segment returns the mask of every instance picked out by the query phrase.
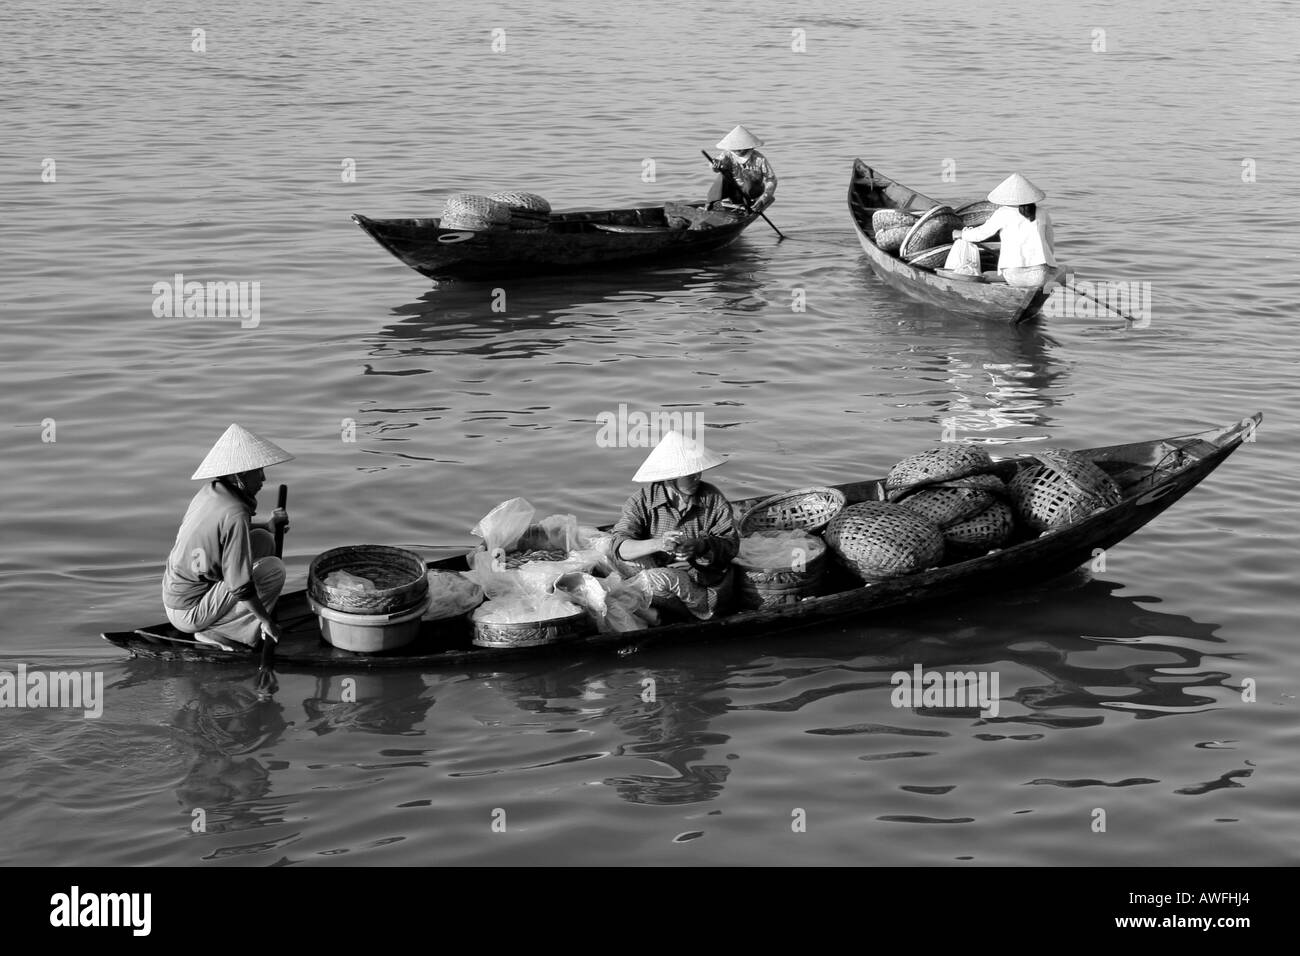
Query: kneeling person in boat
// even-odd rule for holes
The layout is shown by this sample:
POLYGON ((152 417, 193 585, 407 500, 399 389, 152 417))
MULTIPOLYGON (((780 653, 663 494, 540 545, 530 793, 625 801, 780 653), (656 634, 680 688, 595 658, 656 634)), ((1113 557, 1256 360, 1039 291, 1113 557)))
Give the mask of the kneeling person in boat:
POLYGON ((718 175, 708 195, 708 209, 721 200, 743 207, 750 205, 755 212, 764 211, 774 200, 777 179, 769 161, 756 148, 764 143, 743 126, 737 125, 716 147, 724 151, 713 160, 713 166, 718 175))
POLYGON ((701 480, 701 473, 723 463, 723 459, 675 431, 669 431, 632 478, 646 485, 628 499, 613 532, 613 552, 620 561, 642 569, 629 580, 649 596, 655 608, 685 618, 708 619, 725 610, 732 583, 732 562, 739 544, 730 504, 715 486, 701 480))
POLYGON ((233 423, 210 451, 191 479, 205 482, 188 507, 169 556, 162 583, 162 597, 168 619, 179 631, 195 635, 198 642, 226 646, 232 643, 255 646, 262 634, 278 642, 280 633, 272 612, 285 583, 285 566, 275 554, 274 529, 289 526, 286 512, 279 508, 266 521, 252 522, 257 494, 264 484, 266 467, 294 459, 287 451, 233 423))
POLYGON ((986 240, 997 234, 1001 240, 997 271, 1008 284, 1017 287, 1040 287, 1048 283, 1055 273, 1054 236, 1050 214, 1037 206, 1047 195, 1020 173, 1013 173, 988 195, 988 200, 1000 206, 983 225, 953 231, 953 238, 974 242, 986 240))

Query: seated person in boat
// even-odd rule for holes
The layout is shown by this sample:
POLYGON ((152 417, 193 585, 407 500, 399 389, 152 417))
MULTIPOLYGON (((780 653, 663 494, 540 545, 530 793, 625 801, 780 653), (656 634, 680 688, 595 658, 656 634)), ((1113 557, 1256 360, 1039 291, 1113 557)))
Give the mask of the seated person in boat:
POLYGON ((701 480, 701 473, 723 463, 724 459, 676 431, 669 431, 647 458, 632 480, 646 484, 628 499, 613 532, 613 552, 621 562, 642 569, 629 580, 648 594, 655 609, 687 619, 708 619, 724 611, 732 586, 732 559, 737 553, 739 543, 730 504, 715 486, 701 480))
POLYGON ((742 125, 738 125, 716 145, 724 151, 713 160, 713 165, 718 174, 707 198, 710 210, 720 200, 744 207, 747 198, 755 211, 762 211, 773 202, 777 181, 774 171, 765 156, 756 149, 764 143, 742 125))
POLYGON ((195 635, 197 642, 226 646, 235 643, 254 647, 262 634, 278 642, 280 633, 272 612, 285 583, 285 567, 275 553, 274 528, 289 526, 286 511, 277 508, 268 520, 253 523, 257 494, 265 482, 264 468, 293 459, 291 454, 236 424, 231 425, 210 451, 191 479, 205 482, 188 507, 167 562, 162 583, 163 602, 169 622, 180 631, 195 635))
POLYGON ((1000 206, 983 225, 953 231, 953 238, 977 243, 998 234, 1001 243, 997 271, 1009 285, 1020 287, 1041 287, 1049 281, 1055 271, 1054 236, 1050 215, 1036 205, 1046 197, 1044 192, 1019 173, 1013 173, 988 195, 988 200, 1000 206))

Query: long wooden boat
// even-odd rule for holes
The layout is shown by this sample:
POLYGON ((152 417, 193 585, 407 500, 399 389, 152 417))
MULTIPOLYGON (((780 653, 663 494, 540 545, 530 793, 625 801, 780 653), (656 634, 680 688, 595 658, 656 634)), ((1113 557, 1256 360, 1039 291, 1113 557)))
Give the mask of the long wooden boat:
MULTIPOLYGON (((735 208, 726 216, 720 207, 714 210, 714 218, 725 220, 716 225, 694 229, 670 227, 664 205, 620 209, 553 212, 546 229, 471 231, 442 228, 439 218, 372 219, 356 213, 351 218, 382 247, 411 268, 433 280, 492 279, 586 269, 612 264, 688 257, 717 250, 733 242, 759 214, 735 208)), ((667 205, 701 208, 704 202, 686 202, 667 205)))
POLYGON ((881 174, 858 158, 854 165, 848 196, 849 207, 855 230, 873 271, 883 282, 915 299, 935 305, 960 315, 1017 324, 1036 316, 1051 294, 1053 286, 1050 282, 1041 289, 1013 287, 1000 280, 991 281, 981 278, 948 278, 931 269, 913 267, 895 255, 884 251, 876 243, 871 217, 877 209, 891 209, 917 214, 939 205, 938 201, 923 195, 881 174))
MULTIPOLYGON (((1124 493, 1121 502, 1066 529, 1015 544, 984 556, 867 586, 845 572, 829 575, 823 594, 777 609, 737 613, 714 620, 679 623, 616 634, 596 634, 546 646, 503 650, 474 647, 467 624, 455 629, 428 624, 414 643, 386 654, 364 655, 341 650, 324 643, 303 591, 285 595, 275 608, 283 633, 276 652, 277 666, 345 669, 457 667, 548 655, 578 655, 604 651, 622 653, 650 645, 736 639, 843 618, 861 618, 882 609, 931 604, 937 600, 1015 588, 1068 573, 1094 557, 1094 548, 1109 548, 1133 534, 1202 481, 1244 441, 1252 440, 1262 415, 1258 414, 1209 432, 1091 449, 1082 452, 1114 478, 1124 493)), ((246 649, 228 650, 201 644, 165 623, 136 630, 104 633, 103 638, 140 658, 242 664, 256 662, 258 655, 246 649)), ((839 485, 849 503, 883 499, 883 480, 862 480, 839 485)), ((467 570, 464 553, 429 563, 430 569, 467 570)), ((1033 458, 1003 458, 996 466, 1006 479, 1033 458)), ((758 500, 735 502, 738 513, 758 500)))

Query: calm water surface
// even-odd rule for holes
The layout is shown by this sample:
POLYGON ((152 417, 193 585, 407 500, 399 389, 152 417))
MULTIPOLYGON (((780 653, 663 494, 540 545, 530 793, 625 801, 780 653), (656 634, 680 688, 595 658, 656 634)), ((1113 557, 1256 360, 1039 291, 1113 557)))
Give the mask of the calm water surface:
POLYGON ((1295 604, 1297 443, 1293 303, 1300 288, 1296 19, 1287 3, 1259 4, 1242 20, 1219 4, 1025 4, 994 14, 980 5, 709 3, 512 5, 297 3, 88 7, 23 1, 7 6, 1 48, 10 88, 0 155, 2 265, 0 663, 102 671, 108 700, 98 721, 60 710, 0 710, 0 861, 15 863, 412 863, 1279 864, 1300 860, 1295 604), (598 447, 596 417, 619 406, 702 412, 711 444, 732 459, 716 478, 731 497, 883 473, 896 458, 936 443, 944 423, 1004 454, 1046 443, 1078 447, 1189 432, 1264 411, 1260 437, 1153 525, 1109 553, 1105 570, 1006 595, 731 644, 466 672, 358 675, 357 701, 344 702, 340 675, 284 672, 274 701, 257 701, 249 672, 131 662, 96 635, 159 620, 159 568, 193 488, 186 478, 229 421, 240 420, 298 455, 270 477, 291 484, 290 587, 300 585, 312 555, 344 543, 462 544, 479 516, 514 494, 595 523, 615 515, 645 450, 598 447), (448 192, 532 188, 561 208, 700 196, 710 177, 697 153, 739 121, 757 130, 782 181, 771 215, 789 241, 756 224, 731 250, 683 266, 435 288, 366 239, 347 216, 435 215, 448 192), (843 201, 854 156, 936 198, 976 199, 1016 167, 1047 189, 1062 258, 1085 278, 1151 282, 1150 323, 1075 314, 1013 332, 904 301, 869 274, 843 201), (999 673, 998 717, 941 716, 891 707, 889 674, 915 665, 999 673), (175 275, 261 283, 261 323, 153 317, 151 286, 175 275), (190 832, 195 807, 207 813, 207 833, 190 832))

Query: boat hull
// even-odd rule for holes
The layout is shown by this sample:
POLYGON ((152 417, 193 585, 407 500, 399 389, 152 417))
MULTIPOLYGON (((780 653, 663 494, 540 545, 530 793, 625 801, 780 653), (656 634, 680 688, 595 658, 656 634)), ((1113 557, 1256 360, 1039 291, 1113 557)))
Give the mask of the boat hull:
MULTIPOLYGON (((324 643, 302 592, 286 595, 276 609, 285 634, 276 652, 277 667, 366 670, 398 667, 457 668, 530 658, 601 652, 625 653, 648 646, 737 639, 850 618, 869 620, 872 612, 931 605, 937 601, 1014 589, 1068 573, 1134 533, 1190 491, 1225 460, 1243 441, 1252 440, 1259 414, 1208 433, 1091 449, 1083 452, 1114 477, 1124 491, 1123 501, 1066 529, 1016 544, 988 555, 867 586, 839 577, 839 590, 792 605, 617 634, 598 634, 544 646, 512 649, 487 649, 470 646, 468 622, 427 624, 416 642, 393 652, 367 655, 347 652, 324 643)), ((196 662, 255 664, 258 657, 246 648, 230 651, 199 644, 165 623, 148 628, 101 635, 139 658, 196 662)), ((839 484, 849 503, 883 498, 881 479, 839 484)), ((462 570, 468 568, 463 554, 429 563, 431 568, 462 570)), ((997 465, 1005 479, 1030 459, 1007 459, 997 465)), ((752 502, 736 502, 738 510, 752 502)))
POLYGON ((546 230, 465 231, 442 228, 438 219, 372 219, 356 213, 351 218, 378 244, 409 267, 434 281, 499 279, 593 269, 626 263, 676 259, 709 253, 733 243, 757 215, 737 211, 731 222, 700 229, 669 228, 663 205, 615 210, 579 211, 553 214, 546 230))
POLYGON ((911 213, 923 212, 939 203, 880 174, 860 160, 856 160, 848 194, 849 207, 855 231, 873 272, 887 285, 915 299, 966 317, 1016 324, 1030 320, 1038 314, 1053 291, 1052 281, 1041 288, 1029 289, 1013 287, 1004 283, 948 278, 930 270, 916 268, 879 248, 874 240, 870 217, 876 209, 889 208, 911 213))

